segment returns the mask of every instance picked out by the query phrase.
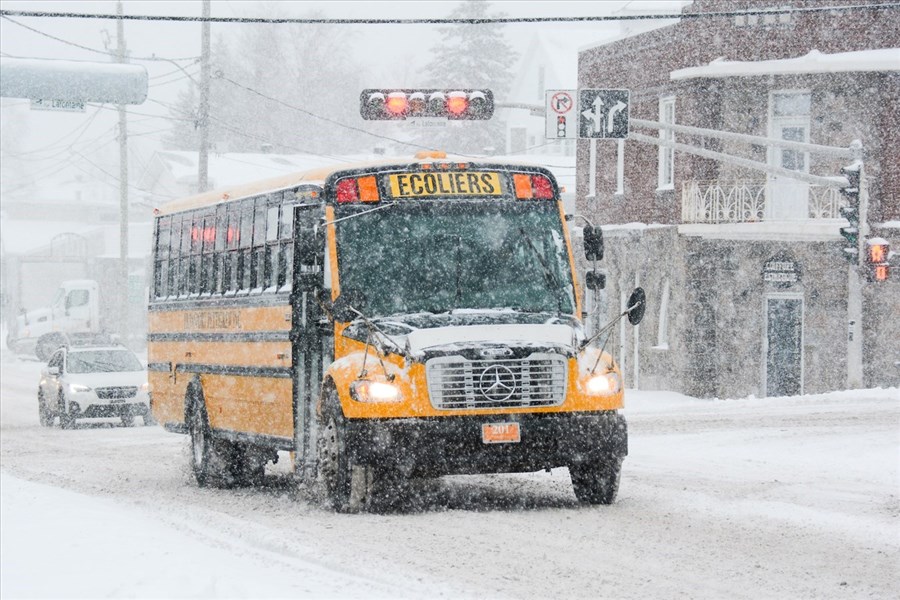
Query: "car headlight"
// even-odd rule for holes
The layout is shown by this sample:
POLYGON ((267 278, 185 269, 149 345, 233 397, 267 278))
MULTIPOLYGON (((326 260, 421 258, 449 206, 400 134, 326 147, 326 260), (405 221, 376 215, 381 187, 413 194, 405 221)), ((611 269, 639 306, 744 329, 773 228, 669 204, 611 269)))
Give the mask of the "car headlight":
POLYGON ((614 371, 600 375, 596 375, 590 378, 587 383, 587 392, 594 395, 607 395, 617 393, 620 389, 620 380, 618 375, 614 371))
POLYGON ((397 402, 401 401, 400 391, 398 387, 390 383, 366 380, 357 380, 352 383, 350 387, 351 398, 360 402, 397 402))
POLYGON ((149 392, 149 384, 147 381, 140 386, 140 391, 143 392, 149 392))
POLYGON ((73 383, 69 385, 69 393, 79 393, 90 392, 91 388, 87 386, 80 384, 73 383))

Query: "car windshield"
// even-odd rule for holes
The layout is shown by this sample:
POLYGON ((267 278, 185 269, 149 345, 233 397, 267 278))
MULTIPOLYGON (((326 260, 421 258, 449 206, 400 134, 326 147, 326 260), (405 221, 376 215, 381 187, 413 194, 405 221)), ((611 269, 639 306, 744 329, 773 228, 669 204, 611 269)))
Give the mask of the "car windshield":
POLYGON ((483 309, 510 308, 519 311, 570 314, 575 310, 571 271, 558 207, 555 202, 463 201, 431 201, 405 204, 345 219, 337 224, 341 289, 360 291, 365 298, 365 308, 371 317, 422 312, 442 313, 455 309, 483 309))
POLYGON ((134 354, 126 350, 93 350, 89 351, 69 352, 67 361, 68 373, 121 372, 142 371, 143 367, 134 354))

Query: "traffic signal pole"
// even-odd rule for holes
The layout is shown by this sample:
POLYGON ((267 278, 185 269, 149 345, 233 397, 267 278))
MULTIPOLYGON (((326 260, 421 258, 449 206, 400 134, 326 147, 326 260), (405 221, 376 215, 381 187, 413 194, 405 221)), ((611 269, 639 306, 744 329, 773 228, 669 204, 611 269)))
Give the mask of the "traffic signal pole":
MULTIPOLYGON (((119 153, 120 168, 119 177, 120 201, 120 220, 119 235, 120 239, 119 290, 119 306, 118 333, 124 341, 129 331, 128 260, 129 247, 128 230, 129 215, 128 196, 128 162, 127 139, 127 116, 124 103, 118 103, 119 153)), ((120 17, 117 21, 117 46, 116 57, 118 63, 126 63, 126 48, 124 36, 124 21, 120 17)), ((121 0, 117 4, 117 15, 123 16, 123 6, 121 0)))
POLYGON ((848 341, 847 364, 847 383, 849 388, 858 388, 863 386, 863 347, 862 324, 863 312, 862 291, 863 287, 862 270, 867 250, 865 246, 869 233, 867 214, 868 200, 867 184, 863 164, 860 159, 851 168, 858 168, 859 219, 857 245, 857 259, 848 265, 848 341))

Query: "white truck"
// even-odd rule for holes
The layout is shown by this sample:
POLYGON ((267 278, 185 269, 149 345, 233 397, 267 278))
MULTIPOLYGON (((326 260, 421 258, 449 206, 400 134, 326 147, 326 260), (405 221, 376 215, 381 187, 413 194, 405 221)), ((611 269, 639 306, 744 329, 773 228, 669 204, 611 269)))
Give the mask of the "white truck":
POLYGON ((68 280, 61 283, 50 306, 25 312, 17 317, 14 328, 7 335, 7 347, 17 353, 24 354, 33 354, 44 362, 58 348, 68 342, 71 336, 102 333, 99 287, 95 280, 68 280))

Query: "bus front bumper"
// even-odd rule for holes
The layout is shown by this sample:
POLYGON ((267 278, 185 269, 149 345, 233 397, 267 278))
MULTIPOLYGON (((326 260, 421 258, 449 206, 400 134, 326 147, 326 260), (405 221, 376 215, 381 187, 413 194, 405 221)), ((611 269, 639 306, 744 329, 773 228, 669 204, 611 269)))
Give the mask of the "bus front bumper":
POLYGON ((399 470, 408 476, 429 477, 453 474, 462 474, 534 471, 568 465, 579 462, 606 461, 627 456, 627 427, 625 418, 616 411, 586 413, 524 414, 395 419, 347 420, 347 446, 354 463, 399 470), (504 425, 513 423, 518 427, 518 440, 499 443, 485 443, 484 438, 484 425, 504 425))

